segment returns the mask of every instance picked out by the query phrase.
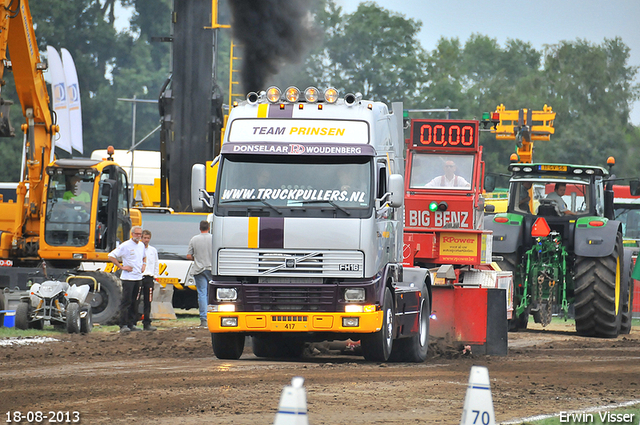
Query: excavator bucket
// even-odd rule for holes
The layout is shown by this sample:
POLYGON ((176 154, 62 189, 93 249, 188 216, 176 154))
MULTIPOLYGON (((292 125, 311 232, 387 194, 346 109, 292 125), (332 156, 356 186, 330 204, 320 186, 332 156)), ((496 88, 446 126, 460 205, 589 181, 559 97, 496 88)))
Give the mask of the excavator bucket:
POLYGON ((151 320, 169 320, 177 318, 174 311, 172 301, 173 297, 174 285, 169 285, 163 286, 158 283, 155 283, 153 297, 151 307, 151 320))
POLYGON ((10 109, 13 102, 0 99, 0 137, 15 137, 15 131, 11 124, 9 114, 10 116, 10 109))

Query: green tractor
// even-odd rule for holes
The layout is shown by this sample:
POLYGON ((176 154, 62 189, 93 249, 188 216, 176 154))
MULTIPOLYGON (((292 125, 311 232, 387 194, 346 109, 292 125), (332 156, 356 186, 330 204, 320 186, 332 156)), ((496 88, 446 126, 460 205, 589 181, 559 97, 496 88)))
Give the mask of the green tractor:
MULTIPOLYGON (((623 248, 622 224, 614 218, 613 179, 607 170, 601 167, 560 164, 533 164, 513 163, 508 167, 511 173, 507 212, 485 217, 485 228, 493 231, 493 254, 502 258, 498 263, 501 269, 514 272, 514 312, 509 324, 511 330, 526 329, 530 314, 536 323, 548 326, 553 315, 565 316, 574 315, 578 335, 613 338, 630 332, 631 325, 633 282, 630 278, 632 265, 631 251, 623 248)), ((491 191, 491 175, 485 184, 486 191, 491 191)))

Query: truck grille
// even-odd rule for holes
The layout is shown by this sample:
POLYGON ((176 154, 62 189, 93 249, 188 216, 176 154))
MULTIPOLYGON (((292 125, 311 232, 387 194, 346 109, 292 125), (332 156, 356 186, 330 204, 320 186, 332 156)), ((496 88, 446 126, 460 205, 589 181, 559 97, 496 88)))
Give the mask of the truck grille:
POLYGON ((293 277, 327 277, 360 278, 364 276, 364 257, 361 251, 317 251, 285 250, 227 249, 221 249, 218 255, 218 274, 228 276, 270 276, 293 277))
POLYGON ((244 292, 247 307, 253 311, 318 311, 322 312, 335 310, 334 305, 337 285, 324 285, 307 287, 289 286, 278 286, 244 285, 244 292))

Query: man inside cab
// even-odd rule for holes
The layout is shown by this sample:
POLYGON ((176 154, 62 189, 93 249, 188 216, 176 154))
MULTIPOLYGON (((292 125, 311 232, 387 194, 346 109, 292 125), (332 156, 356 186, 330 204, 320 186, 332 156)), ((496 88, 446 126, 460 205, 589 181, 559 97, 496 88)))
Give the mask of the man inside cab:
POLYGON ((576 213, 570 210, 567 206, 563 199, 566 192, 566 183, 556 183, 554 187, 554 191, 547 195, 546 199, 552 200, 556 204, 556 208, 561 215, 576 215, 576 213))

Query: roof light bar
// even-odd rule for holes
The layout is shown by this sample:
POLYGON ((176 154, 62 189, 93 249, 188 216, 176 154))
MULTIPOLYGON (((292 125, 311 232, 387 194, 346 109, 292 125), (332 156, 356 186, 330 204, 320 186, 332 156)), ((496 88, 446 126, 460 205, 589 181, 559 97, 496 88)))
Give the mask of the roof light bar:
POLYGON ((325 90, 324 94, 324 98, 327 103, 335 103, 338 99, 338 91, 334 88, 329 88, 325 90))
POLYGON ((291 86, 286 89, 285 93, 285 97, 287 101, 292 102, 297 102, 299 99, 300 95, 300 91, 297 87, 291 86))
POLYGON ((272 86, 267 89, 266 96, 267 100, 271 103, 275 103, 279 101, 281 97, 281 91, 278 87, 274 86, 272 86))
POLYGON ((314 103, 318 101, 320 93, 318 89, 314 87, 309 87, 305 89, 304 93, 305 99, 307 102, 314 103))

